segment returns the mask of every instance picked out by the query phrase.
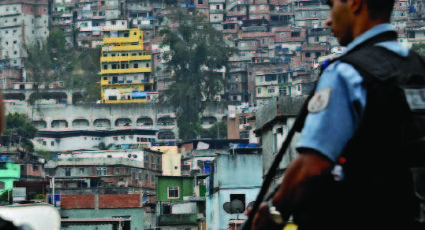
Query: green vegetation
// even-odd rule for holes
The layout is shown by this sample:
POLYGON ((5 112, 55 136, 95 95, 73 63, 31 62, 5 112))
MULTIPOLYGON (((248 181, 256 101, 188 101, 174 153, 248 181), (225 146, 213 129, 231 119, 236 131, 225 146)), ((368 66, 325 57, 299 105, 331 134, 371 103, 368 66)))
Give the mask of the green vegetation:
MULTIPOLYGON (((67 46, 64 32, 57 30, 52 30, 44 43, 38 42, 24 46, 28 55, 25 64, 27 71, 27 76, 28 80, 38 84, 46 82, 49 83, 56 81, 63 81, 66 88, 76 88, 85 89, 86 93, 83 100, 91 101, 100 99, 100 94, 99 77, 101 48, 87 49, 89 48, 78 49, 67 46)), ((36 99, 42 98, 43 94, 42 90, 35 87, 36 92, 40 91, 35 98, 31 98, 29 103, 33 104, 36 99)))
POLYGON ((11 204, 13 200, 13 195, 12 190, 5 190, 0 193, 0 202, 5 202, 11 204))
POLYGON ((38 130, 37 129, 30 121, 27 117, 26 115, 17 113, 9 113, 9 114, 5 116, 5 128, 4 135, 17 135, 21 137, 21 146, 25 149, 30 152, 34 151, 34 146, 31 140, 31 139, 35 138, 36 134, 38 130))
POLYGON ((224 85, 224 79, 222 73, 217 71, 223 69, 232 55, 237 52, 237 49, 226 46, 223 34, 212 26, 202 14, 197 13, 197 11, 190 13, 183 9, 176 9, 171 17, 171 21, 178 23, 176 27, 162 29, 159 34, 163 39, 162 45, 170 45, 170 51, 164 54, 164 60, 167 62, 165 71, 173 73, 173 82, 166 91, 164 95, 160 95, 161 98, 169 102, 175 107, 180 140, 188 140, 198 137, 202 130, 200 118, 200 115, 205 108, 205 102, 215 101, 215 97, 220 93, 224 85))
POLYGON ((37 149, 35 150, 38 155, 43 157, 47 160, 52 160, 53 158, 54 153, 53 155, 53 153, 47 150, 41 149, 37 149))
POLYGON ((220 139, 227 139, 227 122, 225 121, 221 121, 216 123, 208 130, 209 135, 212 137, 220 139))
POLYGON ((108 150, 112 149, 112 147, 116 146, 112 143, 108 145, 107 145, 103 142, 101 142, 97 145, 92 147, 98 148, 100 150, 108 150))

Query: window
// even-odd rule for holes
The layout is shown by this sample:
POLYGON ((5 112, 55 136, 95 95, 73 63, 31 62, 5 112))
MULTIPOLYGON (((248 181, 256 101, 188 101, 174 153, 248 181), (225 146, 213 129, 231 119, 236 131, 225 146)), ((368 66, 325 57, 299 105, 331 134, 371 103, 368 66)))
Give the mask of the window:
POLYGON ((179 187, 175 186, 172 186, 167 188, 168 192, 168 199, 178 199, 179 197, 179 187))
POLYGON ((300 37, 300 32, 291 32, 291 37, 300 37))
POLYGON ((71 176, 71 168, 64 168, 65 172, 65 176, 71 176))
POLYGON ((97 168, 97 175, 106 175, 106 168, 97 168))
POLYGON ((257 94, 261 94, 261 88, 257 88, 257 94))
POLYGON ((113 25, 116 25, 116 21, 112 20, 114 21, 111 21, 112 26, 113 25))
POLYGON ((120 168, 115 168, 115 175, 120 175, 120 168))
POLYGON ((108 69, 108 65, 106 64, 104 64, 103 67, 103 69, 108 69))
POLYGON ((117 64, 113 64, 111 65, 112 69, 117 69, 117 64))
POLYGON ((47 144, 47 142, 45 141, 43 141, 43 146, 46 146, 47 144))
POLYGON ((203 4, 203 0, 198 0, 198 4, 203 4))
POLYGON ((321 52, 316 52, 315 55, 316 57, 320 57, 321 56, 321 52))
POLYGON ((220 5, 216 5, 216 9, 220 9, 220 5))
POLYGON ((54 141, 51 141, 51 146, 54 146, 54 141))
POLYGON ((269 88, 268 91, 268 93, 274 93, 275 91, 275 89, 273 88, 269 88))
POLYGON ((33 165, 32 168, 33 166, 33 171, 38 171, 39 170, 39 166, 37 165, 33 165))
POLYGON ((306 52, 305 55, 306 58, 309 58, 310 57, 310 53, 308 52, 306 52))
POLYGON ((79 170, 80 174, 84 174, 84 170, 85 172, 84 168, 79 168, 79 170))
MULTIPOLYGON (((154 183, 155 183, 155 174, 151 174, 151 182, 154 183)), ((178 198, 178 193, 177 196, 178 198)))
POLYGON ((138 63, 134 63, 133 66, 133 68, 138 68, 138 63))

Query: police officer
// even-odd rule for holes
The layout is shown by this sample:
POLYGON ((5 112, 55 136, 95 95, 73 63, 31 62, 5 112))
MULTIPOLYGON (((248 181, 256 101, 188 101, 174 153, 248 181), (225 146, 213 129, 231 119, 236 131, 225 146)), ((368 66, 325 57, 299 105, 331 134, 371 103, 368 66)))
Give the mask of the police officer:
MULTIPOLYGON (((287 169, 284 179, 278 191, 270 202, 261 204, 253 222, 252 229, 281 229, 285 222, 292 216, 299 229, 413 229, 416 209, 416 201, 413 194, 413 187, 408 169, 397 162, 397 156, 402 160, 403 155, 397 155, 397 135, 399 124, 397 119, 388 119, 391 123, 385 124, 386 118, 398 113, 399 107, 385 114, 374 115, 378 112, 368 107, 392 104, 384 98, 375 99, 378 95, 369 84, 359 70, 352 65, 342 61, 335 61, 324 70, 319 80, 313 97, 308 103, 308 114, 297 147, 299 154, 287 169), (375 129, 374 123, 379 123, 386 130, 375 129), (345 152, 351 153, 345 158, 345 152), (276 218, 276 213, 280 213, 280 217, 276 218)), ((342 55, 361 49, 368 49, 370 44, 382 47, 401 57, 408 57, 409 50, 397 42, 396 31, 389 23, 395 0, 328 0, 328 4, 331 8, 327 24, 341 45, 347 47, 342 55)), ((382 62, 387 57, 382 56, 382 62)))

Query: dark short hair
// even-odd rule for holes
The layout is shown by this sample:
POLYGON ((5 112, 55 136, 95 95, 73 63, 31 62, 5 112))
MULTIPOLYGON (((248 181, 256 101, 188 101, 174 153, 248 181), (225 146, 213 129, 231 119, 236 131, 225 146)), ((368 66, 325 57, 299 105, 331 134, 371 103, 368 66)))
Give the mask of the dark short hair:
POLYGON ((388 21, 390 20, 391 14, 394 6, 395 0, 366 0, 368 9, 370 13, 370 17, 374 19, 382 19, 388 21))
MULTIPOLYGON (((366 0, 367 5, 369 12, 369 16, 374 19, 382 19, 386 21, 389 21, 391 16, 392 11, 394 6, 395 0, 366 0)), ((323 2, 327 2, 329 0, 322 0, 323 2)), ((348 0, 341 0, 342 2, 346 2, 348 0)))

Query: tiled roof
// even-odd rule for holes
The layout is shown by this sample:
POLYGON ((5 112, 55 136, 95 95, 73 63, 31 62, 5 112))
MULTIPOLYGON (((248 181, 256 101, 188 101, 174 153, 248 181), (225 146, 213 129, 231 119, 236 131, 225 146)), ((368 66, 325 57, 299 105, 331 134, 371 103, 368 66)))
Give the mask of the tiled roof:
POLYGON ((242 38, 252 38, 263 37, 274 36, 274 33, 268 32, 253 32, 251 33, 244 33, 242 34, 242 38))

